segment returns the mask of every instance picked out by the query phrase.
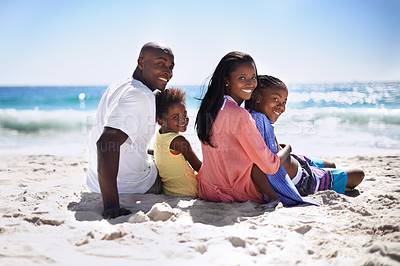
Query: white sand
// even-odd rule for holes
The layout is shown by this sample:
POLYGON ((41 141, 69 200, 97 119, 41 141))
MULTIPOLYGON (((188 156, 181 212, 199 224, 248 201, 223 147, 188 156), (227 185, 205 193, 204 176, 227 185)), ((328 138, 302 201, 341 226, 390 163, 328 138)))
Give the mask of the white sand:
POLYGON ((339 168, 358 167, 365 170, 366 178, 359 188, 346 196, 327 191, 318 193, 311 198, 320 203, 319 207, 309 206, 285 208, 278 204, 261 205, 252 202, 228 204, 207 202, 202 200, 184 197, 173 197, 162 195, 136 195, 130 194, 121 196, 122 206, 129 208, 135 214, 105 221, 101 216, 102 204, 100 195, 90 193, 84 184, 85 158, 79 157, 35 155, 31 156, 9 156, 1 155, 0 163, 0 265, 22 265, 45 264, 68 265, 262 265, 278 264, 283 265, 400 265, 400 156, 386 156, 330 157, 339 168))

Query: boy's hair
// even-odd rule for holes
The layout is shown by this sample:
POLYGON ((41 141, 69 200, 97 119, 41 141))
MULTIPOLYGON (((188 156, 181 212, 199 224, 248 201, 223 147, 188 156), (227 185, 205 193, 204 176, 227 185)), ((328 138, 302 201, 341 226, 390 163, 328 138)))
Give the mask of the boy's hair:
POLYGON ((245 101, 245 108, 250 110, 251 111, 253 110, 254 106, 259 95, 261 94, 262 90, 274 87, 282 88, 287 90, 287 88, 284 82, 277 78, 272 76, 266 75, 259 75, 258 78, 258 84, 256 88, 254 90, 250 99, 245 101))
POLYGON ((186 98, 185 96, 185 92, 178 88, 170 88, 159 92, 157 92, 155 97, 156 99, 156 118, 159 119, 165 119, 166 115, 168 112, 168 108, 172 105, 178 103, 185 103, 186 98))

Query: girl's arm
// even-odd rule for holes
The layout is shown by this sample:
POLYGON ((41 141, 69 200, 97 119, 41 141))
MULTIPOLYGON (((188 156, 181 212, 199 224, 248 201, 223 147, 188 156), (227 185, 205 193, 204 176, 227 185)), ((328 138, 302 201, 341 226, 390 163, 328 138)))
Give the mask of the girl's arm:
POLYGON ((182 136, 178 136, 171 142, 170 147, 172 149, 178 151, 180 151, 184 157, 189 163, 194 170, 198 172, 202 164, 202 163, 198 158, 192 149, 190 143, 182 136))

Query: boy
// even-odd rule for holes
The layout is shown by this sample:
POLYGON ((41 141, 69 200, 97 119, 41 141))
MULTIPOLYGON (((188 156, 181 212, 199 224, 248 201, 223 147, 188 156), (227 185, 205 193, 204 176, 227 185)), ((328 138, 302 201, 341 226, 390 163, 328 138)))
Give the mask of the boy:
MULTIPOLYGON (((320 159, 310 159, 304 156, 292 154, 283 164, 284 169, 292 180, 301 196, 306 196, 317 192, 318 191, 330 189, 343 194, 346 188, 352 189, 359 184, 360 184, 364 177, 364 172, 358 169, 344 170, 329 167, 335 167, 333 163, 327 162, 320 159)), ((279 151, 285 145, 279 144, 272 130, 271 125, 277 121, 281 114, 285 112, 288 94, 288 90, 285 84, 277 78, 266 75, 259 75, 259 85, 254 91, 250 101, 246 103, 246 108, 249 108, 252 116, 268 147, 273 151, 279 151), (266 135, 266 133, 272 131, 272 133, 266 135)))

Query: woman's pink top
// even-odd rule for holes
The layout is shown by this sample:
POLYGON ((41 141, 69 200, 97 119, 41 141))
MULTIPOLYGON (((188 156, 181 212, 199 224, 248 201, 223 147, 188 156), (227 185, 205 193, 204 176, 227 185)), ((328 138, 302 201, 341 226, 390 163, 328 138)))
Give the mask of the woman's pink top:
POLYGON ((279 157, 270 151, 256 127, 255 123, 248 111, 241 107, 237 106, 235 102, 228 100, 219 112, 212 126, 211 135, 210 140, 214 147, 209 146, 202 143, 203 163, 198 175, 199 197, 208 200, 216 202, 241 202, 249 200, 262 203, 265 202, 262 194, 254 184, 251 178, 251 170, 254 163, 265 173, 270 174, 276 173, 280 165, 279 157))

